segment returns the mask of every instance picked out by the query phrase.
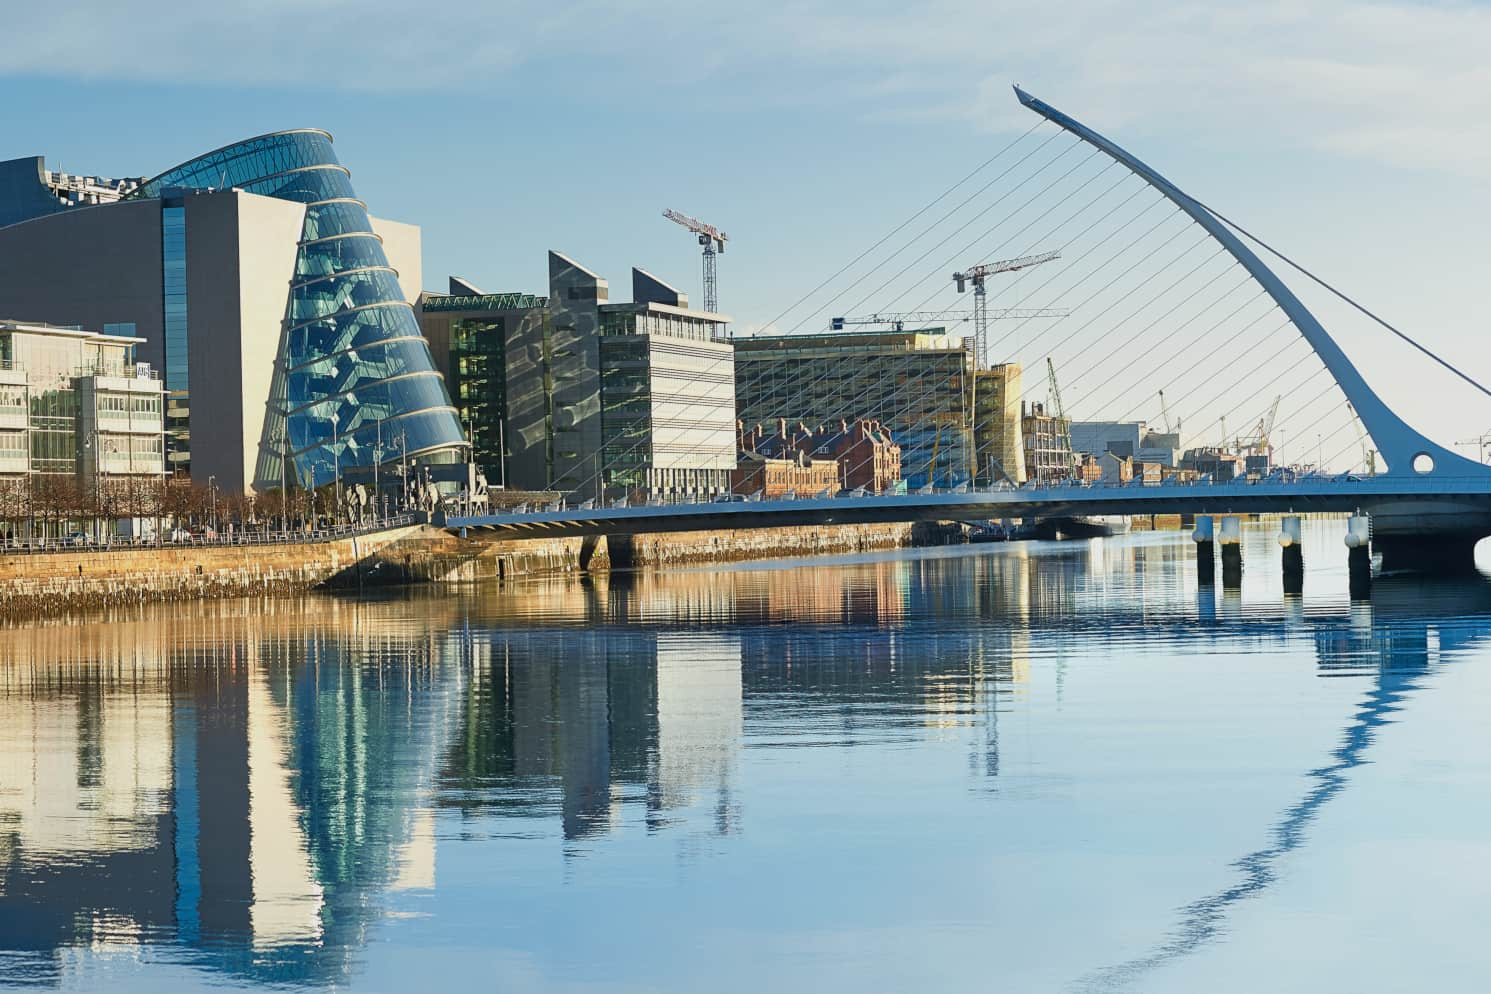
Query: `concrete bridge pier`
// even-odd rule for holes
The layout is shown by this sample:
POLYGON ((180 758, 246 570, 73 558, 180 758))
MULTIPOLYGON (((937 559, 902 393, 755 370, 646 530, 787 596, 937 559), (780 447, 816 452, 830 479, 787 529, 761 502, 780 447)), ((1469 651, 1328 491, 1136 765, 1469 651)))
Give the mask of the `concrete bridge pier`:
POLYGON ((1241 526, 1240 518, 1234 514, 1222 517, 1220 538, 1222 567, 1222 584, 1224 589, 1241 587, 1242 573, 1241 526))
POLYGON ((1197 515, 1195 519, 1195 527, 1192 536, 1197 548, 1197 562, 1198 582, 1199 586, 1213 586, 1215 581, 1215 554, 1213 525, 1215 520, 1209 515, 1197 515))
POLYGON ((1278 538, 1282 551, 1283 590, 1286 595, 1302 593, 1304 568, 1302 551, 1301 520, 1299 516, 1289 515, 1281 519, 1281 532, 1278 538))
POLYGON ((1349 595, 1354 601, 1369 596, 1371 584, 1371 519, 1357 512, 1348 519, 1347 532, 1344 541, 1348 549, 1349 595))

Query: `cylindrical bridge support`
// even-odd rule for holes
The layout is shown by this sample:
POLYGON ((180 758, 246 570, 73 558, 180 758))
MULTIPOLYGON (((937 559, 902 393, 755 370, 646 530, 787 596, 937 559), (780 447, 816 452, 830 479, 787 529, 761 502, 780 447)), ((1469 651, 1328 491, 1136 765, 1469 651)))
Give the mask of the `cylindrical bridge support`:
POLYGON ((1280 534, 1278 540, 1282 550, 1282 565, 1283 589, 1285 594, 1302 594, 1304 568, 1302 551, 1301 520, 1298 516, 1290 515, 1282 518, 1280 534))
POLYGON ((1351 516, 1348 520, 1347 532, 1344 540, 1348 550, 1349 594, 1352 599, 1361 599, 1370 595, 1371 581, 1371 525, 1369 517, 1360 513, 1351 516))
POLYGON ((1220 537, 1222 568, 1222 583, 1224 588, 1236 588, 1241 586, 1242 569, 1241 522, 1239 516, 1229 515, 1222 518, 1220 532, 1220 537))
POLYGON ((1192 537, 1196 545, 1198 582, 1199 586, 1213 586, 1215 581, 1215 555, 1213 525, 1215 520, 1209 515, 1197 515, 1195 519, 1195 526, 1192 537))

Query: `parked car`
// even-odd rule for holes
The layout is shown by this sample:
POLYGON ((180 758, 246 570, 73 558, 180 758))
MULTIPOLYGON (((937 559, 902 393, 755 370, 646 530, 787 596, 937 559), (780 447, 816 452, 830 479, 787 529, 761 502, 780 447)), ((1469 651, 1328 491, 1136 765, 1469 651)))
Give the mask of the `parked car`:
POLYGON ((92 544, 92 541, 86 533, 79 531, 75 531, 68 534, 61 539, 61 544, 70 547, 86 547, 92 544))
POLYGON ((196 540, 191 532, 185 528, 177 527, 169 531, 167 535, 167 541, 171 543, 190 543, 196 540))
POLYGON ((721 494, 714 497, 713 503, 741 503, 746 501, 746 497, 741 494, 721 494))

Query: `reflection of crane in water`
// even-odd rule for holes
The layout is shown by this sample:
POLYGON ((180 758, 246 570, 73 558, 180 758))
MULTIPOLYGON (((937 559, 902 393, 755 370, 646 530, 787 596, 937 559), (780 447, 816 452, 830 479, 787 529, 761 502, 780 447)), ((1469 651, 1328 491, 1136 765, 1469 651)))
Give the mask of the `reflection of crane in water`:
MULTIPOLYGON (((1143 975, 1195 951, 1218 936, 1233 905, 1260 894, 1277 879, 1277 863, 1304 844, 1308 827, 1325 805, 1348 784, 1348 772, 1367 762, 1364 755, 1379 728, 1389 723, 1403 701, 1419 687, 1419 679, 1429 667, 1428 627, 1423 621, 1374 626, 1366 633, 1337 629, 1317 633, 1317 644, 1322 670, 1364 664, 1363 654, 1377 656, 1376 686, 1368 692, 1345 729, 1339 746, 1331 754, 1331 761, 1305 775, 1310 788, 1300 800, 1285 811, 1272 830, 1270 845, 1247 854, 1232 864, 1241 877, 1233 884, 1181 908, 1179 923, 1168 939, 1148 954, 1087 975, 1074 985, 1079 990, 1106 991, 1136 983, 1143 975)), ((1486 636, 1484 619, 1476 619, 1476 631, 1465 642, 1486 636)), ((1448 648, 1442 634, 1439 649, 1448 648)))

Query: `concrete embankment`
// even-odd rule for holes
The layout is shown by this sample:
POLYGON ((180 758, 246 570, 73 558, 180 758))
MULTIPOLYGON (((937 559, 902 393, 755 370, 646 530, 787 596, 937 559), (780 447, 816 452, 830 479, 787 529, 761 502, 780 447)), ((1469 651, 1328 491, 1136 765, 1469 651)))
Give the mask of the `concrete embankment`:
POLYGON ((349 588, 387 584, 468 582, 616 568, 631 569, 864 551, 961 541, 958 526, 890 524, 766 529, 617 537, 492 540, 478 536, 462 539, 434 526, 412 525, 374 534, 316 542, 234 546, 194 546, 0 555, 0 617, 23 618, 82 608, 112 607, 150 602, 293 593, 319 587, 349 588))

